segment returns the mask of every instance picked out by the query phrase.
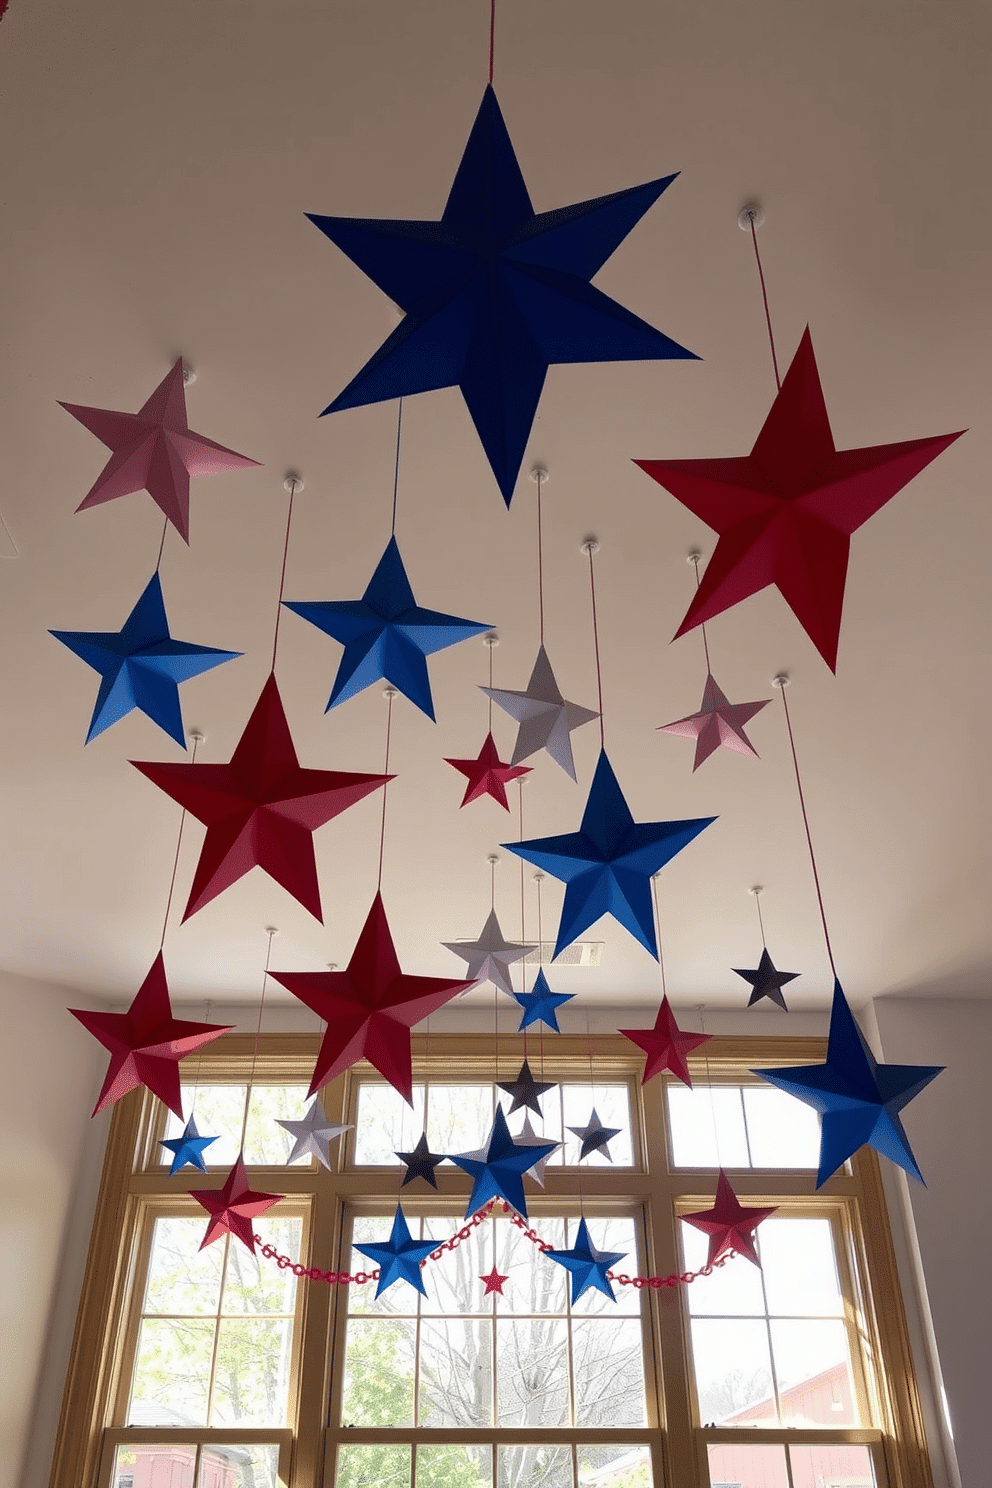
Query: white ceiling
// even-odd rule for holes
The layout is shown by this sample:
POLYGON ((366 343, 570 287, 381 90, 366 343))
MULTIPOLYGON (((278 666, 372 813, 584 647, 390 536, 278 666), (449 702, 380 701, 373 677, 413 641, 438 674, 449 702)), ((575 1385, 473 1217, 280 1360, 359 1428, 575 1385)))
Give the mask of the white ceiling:
MULTIPOLYGON (((547 643, 567 697, 596 704, 584 535, 595 532, 609 754, 637 819, 720 815, 659 879, 670 990, 677 1001, 741 1006, 749 990, 728 968, 756 964, 760 944, 749 886, 760 881, 769 946, 778 965, 804 973, 789 989, 794 1008, 824 1007, 830 985, 773 673, 785 669, 838 968, 853 1001, 894 992, 988 996, 991 962, 988 756, 989 379, 988 12, 984 4, 767 0, 498 0, 496 87, 537 211, 681 172, 596 281, 703 361, 552 368, 513 507, 507 515, 456 390, 407 402, 397 534, 420 603, 498 625, 497 685, 524 686, 537 648, 534 461, 546 464, 547 643), (692 745, 654 730, 697 707, 705 674, 699 632, 669 644, 693 591, 686 550, 714 541, 697 520, 631 464, 631 457, 730 455, 748 451, 774 394, 751 243, 736 227, 739 206, 755 195, 768 212, 760 238, 782 361, 810 322, 838 447, 972 429, 854 537, 837 678, 830 674, 775 591, 766 591, 708 627, 715 675, 733 700, 776 696, 749 728, 761 761, 722 751, 692 775, 692 745)), ((316 419, 396 323, 391 305, 302 215, 439 216, 486 79, 486 0, 184 0, 14 0, 1 28, 3 357, 0 367, 0 507, 21 556, 0 564, 4 725, 0 741, 0 965, 118 1002, 132 996, 157 948, 180 812, 126 761, 182 757, 165 735, 136 713, 83 749, 97 678, 46 631, 119 629, 154 567, 161 517, 144 494, 73 515, 104 461, 103 449, 55 400, 136 410, 180 353, 197 369, 187 402, 192 427, 263 462, 262 469, 194 482, 190 549, 170 530, 161 573, 174 635, 247 654, 183 687, 186 724, 205 731, 200 760, 227 760, 268 672, 289 467, 304 473, 289 555, 287 598, 358 598, 388 538, 395 408, 382 406, 316 419)), ((488 853, 518 830, 491 800, 458 811, 462 782, 442 757, 475 754, 485 734, 485 648, 474 640, 431 661, 438 726, 397 699, 383 892, 398 949, 407 970, 455 976, 461 964, 438 943, 477 933, 489 909, 488 853)), ((378 796, 316 834, 326 922, 323 927, 257 870, 167 937, 167 963, 176 999, 251 997, 258 990, 267 923, 281 928, 273 964, 290 970, 346 961, 375 889, 378 796)), ((380 769, 386 708, 378 687, 324 716, 340 648, 287 613, 277 672, 302 764, 360 770, 380 769)), ((658 968, 631 938, 606 921, 601 968, 555 970, 552 985, 595 1001, 657 1001, 658 968)), ((578 786, 542 755, 524 793, 526 836, 576 828, 599 746, 595 724, 576 734, 578 786)), ((519 863, 503 854, 496 902, 507 934, 519 933, 519 863)), ((188 890, 202 829, 189 823, 178 889, 188 890)), ((546 881, 546 934, 555 921, 561 889, 546 881)), ((509 752, 514 725, 497 714, 497 741, 509 752)), ((534 888, 527 870, 527 931, 536 931, 534 888)))

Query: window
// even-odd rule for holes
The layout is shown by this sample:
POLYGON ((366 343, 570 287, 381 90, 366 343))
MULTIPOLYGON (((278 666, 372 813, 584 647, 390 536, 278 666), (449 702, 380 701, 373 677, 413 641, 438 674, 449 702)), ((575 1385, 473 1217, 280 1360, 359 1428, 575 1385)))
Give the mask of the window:
MULTIPOLYGON (((605 1488, 926 1488, 930 1477, 874 1154, 863 1154, 815 1193, 818 1134, 807 1108, 753 1079, 749 1064, 817 1062, 820 1042, 712 1040, 688 1090, 665 1077, 640 1087, 641 1057, 617 1037, 546 1040, 538 1078, 555 1082, 533 1127, 563 1145, 548 1159, 542 1188, 527 1180, 528 1224, 497 1202, 479 1223, 464 1222, 470 1180, 450 1163, 436 1168, 437 1187, 408 1183, 394 1151, 411 1151, 425 1129, 433 1152, 469 1152, 482 1146, 520 1054, 494 1056, 492 1041, 435 1035, 416 1044, 413 1110, 364 1063, 322 1092, 330 1120, 352 1125, 336 1147, 332 1174, 306 1158, 286 1167, 291 1140, 275 1120, 301 1114, 315 1046, 303 1037, 263 1039, 244 1143, 253 1187, 287 1195, 254 1226, 287 1266, 225 1239, 200 1251, 206 1219, 187 1189, 215 1183, 236 1155, 253 1040, 230 1036, 204 1052, 195 1097, 199 1130, 226 1135, 204 1154, 212 1172, 169 1176, 159 1139, 180 1130, 172 1115, 142 1091, 115 1109, 52 1481, 93 1488, 605 1488), (656 1289, 620 1279, 702 1270, 707 1240, 681 1216, 710 1206, 721 1166, 743 1203, 777 1206, 757 1232, 761 1270, 739 1258, 686 1286, 656 1289), (353 1247, 387 1235, 400 1196, 413 1238, 438 1243, 423 1272, 426 1296, 400 1282, 375 1297, 375 1283, 334 1286, 294 1276, 293 1265, 369 1275, 374 1265, 353 1247), (584 1218, 596 1249, 624 1256, 611 1267, 615 1303, 593 1288, 573 1302, 565 1270, 543 1257, 538 1244, 571 1248, 584 1218), (593 1108, 617 1137, 579 1166, 576 1137, 593 1108), (494 1271, 508 1280, 490 1293, 481 1279, 494 1271)), ((516 1136, 526 1113, 507 1115, 516 1136)))

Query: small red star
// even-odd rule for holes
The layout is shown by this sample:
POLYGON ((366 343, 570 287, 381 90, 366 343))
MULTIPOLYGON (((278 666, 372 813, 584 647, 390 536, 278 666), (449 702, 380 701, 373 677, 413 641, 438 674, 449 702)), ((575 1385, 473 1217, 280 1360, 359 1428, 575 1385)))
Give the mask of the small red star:
POLYGON ((207 827, 185 914, 185 920, 258 865, 319 920, 323 919, 312 838, 312 832, 387 782, 391 776, 300 768, 274 675, 269 676, 229 764, 131 763, 207 827))
POLYGON ((664 1070, 670 1072, 686 1085, 692 1087, 686 1056, 709 1039, 711 1035, 681 1031, 666 997, 662 1001, 652 1029, 619 1029, 620 1033, 641 1048, 648 1055, 642 1079, 642 1085, 664 1070))
POLYGON ((255 1238, 250 1221, 276 1204, 283 1196, 251 1191, 244 1165, 243 1155, 239 1155, 220 1190, 194 1190, 192 1196, 211 1216, 200 1250, 220 1239, 227 1231, 255 1253, 255 1238))
POLYGON ((494 1265, 492 1272, 478 1277, 485 1283, 485 1296, 492 1294, 496 1294, 503 1295, 503 1285, 508 1278, 508 1276, 500 1274, 494 1265))
POLYGON ((182 1119, 182 1103, 178 1065, 180 1060, 232 1028, 228 1026, 177 1020, 173 1017, 163 959, 160 951, 126 1014, 72 1009, 68 1010, 111 1052, 110 1065, 93 1116, 140 1086, 145 1086, 182 1119))
POLYGON ((493 737, 490 731, 476 759, 445 759, 449 764, 467 777, 468 783, 461 805, 461 807, 488 794, 509 812, 505 787, 507 783, 530 772, 531 767, 505 763, 500 760, 493 737))
POLYGON ((761 1208, 741 1206, 722 1168, 719 1174, 713 1209, 682 1215, 685 1221, 709 1235, 708 1267, 730 1250, 744 1256, 760 1267, 754 1244, 754 1231, 761 1222, 776 1211, 774 1206, 761 1208))
POLYGON ((111 457, 77 511, 145 489, 186 542, 189 538, 189 477, 204 476, 259 464, 188 429, 182 362, 180 358, 136 415, 66 403, 60 404, 113 452, 111 457))

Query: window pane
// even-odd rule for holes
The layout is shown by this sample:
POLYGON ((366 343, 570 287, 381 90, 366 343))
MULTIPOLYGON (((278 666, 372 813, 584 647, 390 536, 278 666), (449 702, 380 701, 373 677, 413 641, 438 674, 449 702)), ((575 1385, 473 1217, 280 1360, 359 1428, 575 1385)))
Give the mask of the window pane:
POLYGON ((849 1362, 846 1330, 840 1321, 816 1320, 772 1320, 770 1326, 773 1356, 778 1383, 783 1425, 797 1427, 814 1425, 849 1426, 859 1424, 849 1362))
MULTIPOLYGON (((350 1314, 417 1314, 420 1293, 407 1282, 400 1280, 389 1286, 376 1298, 377 1282, 348 1286, 348 1305, 350 1314)), ((388 1237, 393 1223, 393 1215, 355 1217, 353 1229, 353 1245, 380 1242, 388 1237)), ((352 1275, 363 1273, 367 1275, 376 1269, 375 1262, 353 1247, 350 1254, 349 1269, 352 1275)), ((407 1222, 412 1236, 419 1239, 425 1227, 420 1219, 409 1216, 407 1222)), ((432 1224, 428 1224, 428 1235, 433 1233, 432 1224)))
MULTIPOLYGON (((279 1488, 277 1445, 225 1445, 203 1446, 196 1488, 279 1488)), ((153 1479, 149 1488, 157 1488, 157 1481, 153 1479)), ((164 1479, 169 1488, 173 1485, 170 1480, 164 1479)))
POLYGON ((497 1449, 497 1488, 574 1488, 571 1448, 536 1444, 501 1448, 497 1449))
MULTIPOLYGON (((289 1268, 282 1269, 259 1254, 254 1255, 240 1243, 232 1242, 229 1247, 222 1307, 224 1315, 253 1314, 293 1314, 296 1302, 297 1279, 289 1268)), ((266 1215, 263 1219, 266 1241, 294 1262, 298 1261, 302 1236, 302 1221, 298 1219, 275 1219, 266 1215)))
POLYGON ((349 1446, 338 1448, 335 1488, 409 1488, 411 1481, 411 1451, 409 1446, 349 1446))
POLYGON ((632 1446, 628 1443, 614 1446, 581 1444, 578 1448, 578 1488, 653 1488, 654 1479, 649 1448, 645 1445, 632 1446))
POLYGON ((666 1086, 673 1161, 674 1167, 697 1168, 748 1168, 750 1163, 739 1087, 710 1087, 698 1085, 691 1089, 673 1082, 666 1086))
POLYGON ((434 1427, 460 1426, 465 1427, 491 1425, 493 1409, 493 1350, 492 1320, 481 1318, 424 1318, 421 1323, 420 1342, 420 1392, 418 1425, 434 1427))
MULTIPOLYGON (((685 1288, 690 1315, 764 1316, 765 1305, 761 1271, 745 1258, 737 1256, 707 1277, 701 1277, 685 1288)), ((684 1270, 697 1272, 705 1267, 708 1250, 708 1235, 683 1221, 680 1225, 684 1270)), ((764 1221, 759 1234, 759 1240, 764 1228, 771 1221, 764 1221)))
MULTIPOLYGON (((493 1226, 496 1236, 496 1266, 499 1273, 508 1276, 498 1307, 499 1312, 565 1315, 567 1308, 567 1274, 564 1268, 545 1259, 534 1244, 510 1220, 497 1220, 493 1226)), ((566 1246, 564 1220, 541 1217, 536 1226, 546 1243, 558 1250, 566 1246)))
POLYGON ((428 1089, 426 1131, 430 1150, 434 1152, 459 1153, 476 1150, 482 1145, 493 1121, 493 1085, 489 1082, 482 1084, 441 1085, 431 1082, 428 1089))
POLYGON ((288 1319, 258 1318, 222 1319, 219 1328, 213 1399, 210 1424, 217 1427, 244 1426, 258 1427, 281 1426, 286 1423, 289 1384, 292 1324, 288 1319))
POLYGON ((412 1110, 400 1093, 384 1082, 363 1081, 359 1084, 356 1128, 354 1134, 354 1163, 359 1166, 399 1166, 396 1150, 411 1151, 424 1128, 424 1085, 414 1085, 412 1093, 413 1103, 412 1110))
POLYGON ((381 1428, 413 1425, 415 1337, 415 1324, 411 1319, 349 1319, 346 1343, 345 1372, 341 1419, 343 1425, 381 1428))
POLYGON ((744 1087, 743 1098, 753 1167, 809 1169, 817 1169, 819 1164, 820 1126, 818 1115, 811 1107, 782 1091, 769 1086, 744 1087))
POLYGON ((171 1443, 165 1444, 139 1444, 118 1446, 111 1488, 146 1488, 150 1485, 167 1484, 169 1488, 193 1488, 196 1456, 196 1445, 171 1443))
POLYGON ((215 1245, 199 1250, 206 1226, 203 1214, 195 1218, 164 1217, 155 1220, 143 1311, 147 1313, 189 1315, 215 1314, 219 1302, 223 1246, 215 1245))
POLYGON ((440 1446, 418 1446, 416 1453, 416 1488, 490 1488, 492 1481, 492 1452, 489 1446, 459 1446, 451 1444, 440 1446))
POLYGON ((835 1258, 832 1226, 828 1218, 777 1218, 773 1216, 761 1224, 758 1237, 769 1311, 773 1314, 801 1316, 843 1316, 844 1307, 835 1258))
POLYGON ((860 1445, 831 1444, 827 1445, 792 1446, 788 1448, 794 1488, 875 1488, 876 1480, 872 1469, 870 1452, 867 1447, 860 1445))
MULTIPOLYGON (((167 1139, 180 1135, 191 1112, 195 1114, 197 1128, 201 1135, 218 1138, 203 1152, 204 1159, 210 1168, 229 1168, 238 1156, 244 1112, 246 1084, 200 1085, 184 1084, 182 1088, 184 1119, 180 1120, 170 1111, 164 1135, 167 1139)), ((257 1085, 253 1087, 245 1140, 245 1161, 248 1166, 284 1166, 294 1142, 291 1135, 276 1124, 276 1118, 299 1119, 308 1104, 306 1084, 278 1085, 257 1085)), ((171 1165, 172 1153, 160 1146, 156 1160, 159 1166, 171 1165)), ((301 1157, 296 1163, 304 1165, 311 1159, 301 1157)))
MULTIPOLYGON (((634 1221, 628 1217, 595 1217, 588 1218, 588 1231, 594 1249, 600 1252, 619 1253, 625 1258, 607 1269, 633 1276, 639 1271, 634 1221)), ((596 1314, 615 1316, 618 1312, 639 1315, 641 1307, 639 1290, 613 1282, 614 1301, 596 1287, 589 1287, 570 1309, 577 1316, 596 1314)), ((567 1246, 572 1247, 576 1243, 578 1222, 573 1218, 567 1221, 567 1246)), ((554 1262, 544 1262, 562 1271, 554 1262)))
MULTIPOLYGON (((486 1297, 484 1285, 479 1278, 492 1270, 493 1221, 476 1226, 468 1240, 462 1241, 454 1251, 445 1252, 439 1262, 429 1261, 422 1274, 428 1295, 421 1298, 421 1313, 464 1314, 492 1313, 492 1296, 486 1297)), ((464 1226, 461 1219, 431 1216, 428 1222, 429 1234, 440 1243, 453 1236, 464 1226)), ((414 1221, 410 1220, 411 1232, 415 1233, 414 1221)))
POLYGON ((771 1362, 766 1324, 762 1321, 693 1319, 691 1325, 692 1348, 701 1425, 737 1424, 745 1414, 747 1425, 778 1424, 772 1389, 771 1362))
POLYGON ((630 1125, 630 1109, 627 1085, 566 1084, 562 1089, 566 1143, 564 1159, 568 1165, 576 1165, 579 1160, 579 1140, 567 1129, 574 1126, 586 1126, 594 1107, 603 1127, 619 1128, 619 1134, 609 1141, 610 1158, 601 1151, 595 1152, 582 1161, 582 1167, 601 1166, 631 1166, 633 1161, 630 1125))
POLYGON ((574 1321, 572 1338, 576 1401, 576 1424, 582 1426, 638 1427, 646 1424, 641 1327, 640 1319, 609 1319, 597 1317, 574 1321))
POLYGON ((785 1459, 785 1450, 783 1446, 715 1445, 708 1446, 708 1462, 711 1488, 790 1488, 785 1459))
MULTIPOLYGON (((542 1318, 497 1318, 497 1425, 510 1427, 556 1427, 570 1424, 569 1381, 567 1346, 567 1327, 565 1321, 542 1318)), ((520 1483, 532 1481, 525 1477, 520 1483)))
POLYGON ((215 1325, 212 1319, 188 1318, 171 1319, 145 1318, 140 1326, 127 1425, 184 1427, 206 1425, 211 1362, 215 1325))

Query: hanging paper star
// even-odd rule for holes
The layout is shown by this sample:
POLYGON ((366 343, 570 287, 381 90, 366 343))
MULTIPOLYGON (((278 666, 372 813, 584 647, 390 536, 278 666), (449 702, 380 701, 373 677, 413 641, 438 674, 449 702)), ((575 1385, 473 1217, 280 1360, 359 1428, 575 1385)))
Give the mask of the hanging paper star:
POLYGON ((599 1151, 612 1163, 612 1156, 609 1150, 609 1143, 622 1129, 610 1129, 603 1125, 594 1106, 587 1125, 567 1128, 580 1139, 580 1162, 593 1153, 599 1151))
POLYGON ((696 743, 693 771, 721 746, 741 754, 758 755, 744 731, 744 726, 771 700, 764 700, 739 704, 730 703, 711 674, 708 673, 699 712, 663 726, 658 730, 671 735, 695 739, 696 743))
POLYGON ((519 727, 511 761, 514 765, 542 750, 546 751, 574 781, 576 777, 570 736, 571 732, 599 716, 597 712, 566 701, 561 694, 543 644, 540 648, 526 691, 515 691, 485 687, 481 688, 500 708, 518 722, 519 727))
POLYGON ((462 807, 484 795, 489 795, 509 812, 505 787, 507 783, 530 772, 530 767, 503 763, 500 759, 491 732, 476 759, 457 759, 447 758, 446 762, 467 777, 468 782, 462 802, 462 807))
POLYGON ((401 1187, 406 1185, 417 1179, 421 1179, 437 1189, 435 1167, 447 1160, 446 1155, 430 1152, 425 1131, 423 1132, 412 1152, 396 1152, 395 1154, 406 1165, 407 1171, 402 1181, 401 1187))
POLYGON ((143 1085, 182 1119, 182 1103, 178 1066, 180 1060, 231 1029, 227 1026, 176 1020, 173 1016, 161 950, 125 1014, 75 1009, 68 1009, 111 1053, 111 1061, 93 1115, 143 1085))
POLYGON ((556 994, 551 991, 542 967, 538 972, 531 993, 513 993, 514 998, 525 1011, 518 1030, 519 1033, 536 1022, 542 1022, 556 1033, 560 1033, 556 1009, 572 999, 575 994, 556 994))
POLYGON ((817 1188, 866 1144, 921 1181, 923 1180, 898 1113, 941 1072, 943 1067, 878 1064, 854 1018, 839 981, 835 980, 826 1062, 822 1065, 752 1070, 762 1079, 809 1105, 821 1114, 821 1143, 817 1188))
POLYGON ((247 1177, 242 1154, 239 1155, 220 1190, 194 1190, 191 1195, 211 1216, 204 1238, 199 1248, 203 1249, 229 1233, 244 1244, 254 1254, 256 1241, 250 1220, 267 1211, 285 1196, 252 1191, 247 1177))
POLYGON ((642 1081, 642 1085, 663 1071, 668 1071, 688 1087, 692 1087, 687 1061, 688 1054, 708 1040, 711 1035, 680 1030, 666 995, 664 996, 652 1029, 619 1029, 620 1033, 641 1048, 647 1055, 642 1081))
POLYGON ((380 894, 376 894, 346 970, 331 972, 271 972, 271 976, 327 1022, 310 1087, 310 1095, 364 1057, 412 1104, 412 1074, 410 1028, 470 986, 473 982, 402 974, 380 894))
POLYGON ((554 1087, 554 1082, 538 1082, 534 1080, 528 1061, 525 1057, 516 1079, 512 1081, 497 1081, 498 1087, 512 1097, 512 1103, 509 1109, 510 1114, 524 1107, 542 1116, 539 1097, 554 1087))
POLYGON ((174 640, 170 634, 159 576, 156 570, 120 632, 80 632, 52 630, 54 636, 102 676, 86 743, 137 708, 181 745, 186 746, 178 689, 179 684, 243 654, 174 640))
POLYGON ((830 668, 835 671, 846 574, 851 536, 963 432, 846 451, 835 449, 808 327, 749 457, 634 461, 718 534, 719 541, 677 635, 681 635, 774 583, 830 668))
POLYGON ((398 1204, 391 1232, 387 1241, 355 1245, 356 1249, 381 1269, 375 1297, 399 1280, 406 1281, 423 1295, 427 1295, 421 1274, 421 1264, 437 1246, 433 1240, 415 1241, 411 1235, 401 1207, 398 1204))
POLYGON ((426 657, 487 630, 492 626, 417 607, 394 536, 389 542, 360 601, 284 602, 286 607, 341 643, 345 648, 325 712, 381 680, 389 682, 434 721, 435 717, 426 657))
POLYGON ((572 1288, 571 1301, 573 1305, 591 1286, 613 1300, 616 1300, 606 1272, 624 1258, 626 1253, 599 1252, 592 1244, 584 1217, 579 1223, 575 1245, 569 1250, 558 1250, 550 1249, 544 1252, 547 1258, 564 1267, 572 1275, 572 1288))
POLYGON ((480 1275, 479 1279, 483 1281, 485 1285, 484 1297, 494 1294, 503 1295, 503 1284, 509 1279, 507 1275, 500 1274, 495 1265, 489 1274, 480 1275))
POLYGON ((567 884, 555 952, 555 957, 603 915, 609 913, 657 958, 650 879, 716 817, 635 824, 605 752, 601 751, 579 832, 502 845, 567 884))
POLYGON ((776 969, 766 948, 763 949, 758 968, 754 970, 739 969, 733 968, 734 972, 750 983, 752 988, 748 1006, 752 1006, 761 999, 767 997, 787 1012, 788 1010, 781 988, 800 974, 794 973, 780 972, 776 969))
POLYGON ((740 1204, 722 1168, 718 1176, 716 1197, 712 1209, 683 1215, 683 1220, 709 1235, 709 1245, 706 1266, 710 1267, 720 1257, 729 1251, 734 1251, 761 1267, 754 1245, 754 1231, 762 1221, 775 1212, 775 1207, 745 1207, 740 1204))
POLYGON ((443 943, 445 947, 467 963, 467 972, 472 982, 488 982, 510 996, 514 996, 509 970, 510 965, 522 959, 537 947, 531 944, 513 943, 504 940, 495 911, 491 911, 478 938, 475 942, 443 943))
POLYGON ((212 1136, 204 1137, 199 1134, 192 1113, 180 1137, 168 1139, 161 1139, 159 1143, 173 1153, 170 1170, 170 1177, 186 1166, 196 1167, 203 1172, 207 1172, 207 1165, 203 1157, 204 1150, 219 1138, 212 1136))
POLYGON ((290 1165, 302 1156, 313 1156, 326 1170, 331 1171, 330 1144, 354 1127, 329 1122, 320 1099, 315 1099, 301 1120, 275 1119, 294 1139, 294 1145, 286 1161, 290 1165))
POLYGON ((501 492, 508 507, 549 364, 694 358, 693 354, 604 295, 589 282, 648 209, 676 177, 672 176, 572 206, 535 215, 492 86, 486 91, 440 222, 375 221, 310 215, 310 219, 406 313, 403 322, 324 413, 451 386, 460 387, 501 492))
POLYGON ((229 764, 131 763, 207 827, 184 917, 184 921, 258 865, 319 920, 323 920, 311 833, 386 783, 392 776, 300 768, 274 675, 269 676, 229 764))
MULTIPOLYGON (((527 1112, 520 1132, 515 1140, 518 1145, 547 1148, 548 1140, 536 1133, 533 1128, 529 1112, 527 1112)), ((545 1152, 531 1167, 525 1170, 525 1176, 530 1177, 541 1187, 545 1187, 545 1169, 549 1159, 550 1153, 545 1152)), ((550 1144, 553 1151, 561 1147, 562 1143, 555 1141, 550 1144)))
POLYGON ((180 358, 136 415, 61 402, 62 406, 114 453, 76 511, 80 511, 145 489, 186 542, 189 538, 189 479, 259 465, 254 461, 189 430, 186 409, 182 362, 180 358))
POLYGON ((495 1118, 486 1147, 479 1153, 452 1154, 449 1159, 463 1169, 473 1179, 473 1188, 466 1211, 467 1219, 493 1198, 502 1198, 523 1217, 528 1217, 522 1179, 523 1174, 531 1169, 540 1158, 549 1155, 559 1143, 548 1142, 536 1144, 515 1142, 510 1134, 502 1108, 497 1106, 495 1118))

